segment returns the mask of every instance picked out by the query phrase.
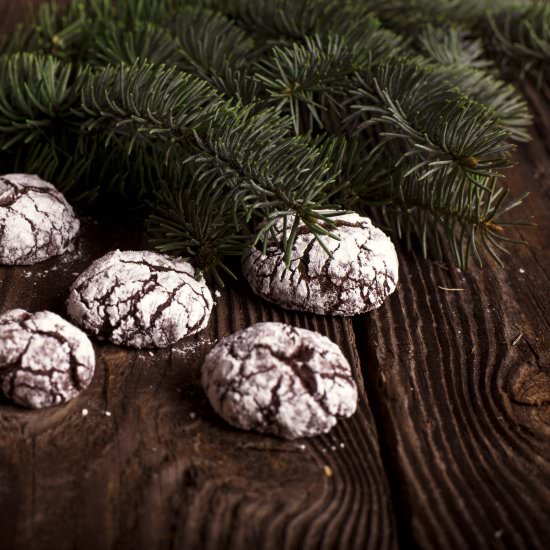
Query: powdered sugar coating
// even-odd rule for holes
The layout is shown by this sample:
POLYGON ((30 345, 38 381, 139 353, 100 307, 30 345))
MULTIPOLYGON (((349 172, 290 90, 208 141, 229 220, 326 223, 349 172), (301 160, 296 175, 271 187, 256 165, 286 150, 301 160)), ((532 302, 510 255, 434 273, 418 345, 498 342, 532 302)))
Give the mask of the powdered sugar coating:
POLYGON ((183 337, 196 333, 206 327, 213 305, 212 295, 203 279, 197 281, 195 271, 190 263, 151 251, 122 251, 116 250, 95 261, 76 279, 70 290, 67 306, 69 317, 86 330, 102 339, 107 339, 116 344, 138 348, 167 347, 183 337))
POLYGON ((239 428, 267 433, 290 439, 313 436, 330 431, 340 417, 348 417, 355 413, 357 401, 357 388, 348 362, 337 345, 323 335, 308 330, 274 322, 265 322, 254 325, 220 340, 207 356, 202 369, 202 385, 214 410, 230 424, 239 428))
MULTIPOLYGON (((379 307, 388 295, 395 290, 398 279, 398 259, 393 243, 380 229, 374 227, 370 219, 351 213, 331 218, 337 224, 335 229, 326 226, 339 240, 326 236, 320 237, 332 254, 332 259, 303 223, 299 224, 297 237, 292 249, 290 267, 286 268, 282 246, 284 225, 282 219, 276 223, 265 254, 256 248, 247 249, 242 258, 243 273, 256 293, 266 299, 288 309, 343 316, 349 316, 366 312, 379 307)), ((291 228, 295 218, 290 215, 287 219, 287 228, 291 228)))
POLYGON ((24 174, 8 174, 0 177, 0 263, 10 265, 26 265, 33 264, 63 253, 69 246, 79 230, 80 224, 71 207, 60 192, 51 184, 34 175, 24 174))
POLYGON ((72 399, 89 386, 95 370, 95 356, 92 344, 86 335, 82 331, 54 313, 47 311, 43 311, 32 314, 22 309, 15 309, 0 316, 0 379, 3 392, 9 398, 21 405, 32 408, 43 408, 64 403, 72 399))

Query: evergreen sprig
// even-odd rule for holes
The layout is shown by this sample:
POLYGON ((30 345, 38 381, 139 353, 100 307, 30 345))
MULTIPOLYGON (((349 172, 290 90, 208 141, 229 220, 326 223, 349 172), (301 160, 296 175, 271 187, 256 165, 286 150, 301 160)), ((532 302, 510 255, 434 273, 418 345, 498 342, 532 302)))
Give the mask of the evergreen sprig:
POLYGON ((188 257, 219 281, 231 271, 225 261, 251 244, 261 246, 277 220, 293 214, 296 222, 287 228, 284 244, 288 258, 300 219, 318 237, 327 232, 331 214, 343 208, 378 214, 409 245, 419 241, 425 254, 449 251, 459 265, 466 266, 469 256, 480 260, 482 247, 497 257, 505 240, 506 214, 522 199, 509 199, 499 175, 509 165, 512 142, 526 140, 531 119, 524 99, 501 75, 549 81, 550 9, 540 3, 501 1, 497 10, 490 0, 390 0, 384 3, 365 0, 72 0, 64 9, 54 4, 40 7, 29 25, 20 27, 0 44, 0 161, 6 170, 32 171, 56 182, 71 200, 86 200, 105 212, 125 210, 142 220, 150 213, 147 226, 158 249, 188 257))
POLYGON ((431 24, 427 24, 420 32, 415 42, 418 50, 424 55, 441 65, 457 65, 483 69, 491 66, 491 61, 486 58, 482 43, 480 39, 471 37, 465 30, 455 26, 437 27, 431 24))
POLYGON ((400 178, 392 200, 381 208, 382 220, 412 247, 419 243, 424 254, 431 250, 434 257, 444 257, 447 249, 458 265, 467 268, 472 257, 482 264, 481 246, 502 266, 501 256, 507 253, 505 245, 514 241, 503 235, 506 226, 528 224, 525 220, 506 221, 505 214, 520 203, 525 197, 509 200, 507 190, 501 187, 494 177, 477 178, 477 185, 472 185, 471 180, 456 175, 450 179, 436 174, 419 181, 409 177, 400 178), (438 212, 437 217, 432 214, 438 212))
POLYGON ((546 2, 539 2, 520 10, 504 10, 493 13, 489 12, 486 16, 486 20, 484 36, 487 50, 499 61, 503 70, 510 75, 517 71, 523 76, 527 75, 535 79, 539 85, 543 83, 550 84, 550 5, 546 2))
POLYGON ((429 169, 422 177, 436 173, 461 172, 466 177, 476 175, 484 176, 493 175, 496 170, 507 166, 509 162, 507 153, 512 146, 505 141, 509 134, 498 123, 487 108, 449 85, 445 78, 431 67, 404 61, 395 60, 377 68, 372 82, 362 79, 353 99, 353 108, 358 114, 357 130, 360 131, 372 125, 379 125, 380 147, 395 140, 402 148, 402 158, 413 164, 407 172, 407 176, 425 168, 429 169))
POLYGON ((244 247, 252 242, 253 237, 250 233, 247 224, 242 222, 238 204, 225 186, 221 185, 207 187, 204 180, 195 178, 185 169, 158 183, 159 187, 154 196, 153 211, 147 222, 147 228, 151 238, 151 242, 158 250, 193 260, 200 269, 214 277, 219 284, 223 286, 223 274, 236 277, 225 262, 226 258, 240 255, 244 247))

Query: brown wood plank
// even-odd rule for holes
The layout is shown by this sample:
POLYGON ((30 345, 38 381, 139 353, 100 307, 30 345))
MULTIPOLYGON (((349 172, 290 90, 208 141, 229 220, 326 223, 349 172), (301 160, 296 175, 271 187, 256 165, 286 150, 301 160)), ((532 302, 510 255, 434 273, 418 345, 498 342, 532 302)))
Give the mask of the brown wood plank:
MULTIPOLYGON (((286 313, 255 298, 244 288, 238 286, 223 293, 205 336, 182 341, 170 352, 135 352, 109 345, 96 345, 98 368, 91 387, 67 406, 31 412, 0 401, 0 520, 3 548, 232 548, 333 548, 393 548, 396 542, 388 490, 379 454, 376 432, 362 382, 351 322, 286 313), (215 417, 198 383, 202 357, 216 339, 260 320, 280 320, 322 332, 340 344, 354 366, 362 389, 359 411, 351 420, 340 423, 329 435, 305 441, 291 442, 234 430, 215 417), (333 471, 332 478, 325 475, 325 465, 333 471)), ((99 225, 87 223, 77 252, 30 267, 5 267, 0 270, 0 312, 21 306, 32 311, 46 308, 62 314, 67 290, 78 272, 109 248, 140 246, 99 225)))
MULTIPOLYGON (((394 548, 396 541, 394 523, 385 476, 380 459, 376 432, 362 382, 351 323, 284 313, 258 300, 240 286, 224 292, 205 336, 183 342, 170 352, 133 352, 107 345, 96 345, 98 367, 91 388, 67 406, 44 411, 25 411, 0 400, 0 524, 2 528, 2 548, 242 548, 246 545, 255 548, 394 548), (350 421, 344 422, 328 435, 298 444, 244 433, 226 426, 211 410, 199 385, 200 360, 216 339, 259 320, 279 319, 325 333, 340 344, 353 364, 362 388, 359 411, 350 421), (331 468, 332 477, 325 476, 325 465, 331 468)), ((87 222, 77 253, 32 267, 0 268, 0 311, 22 306, 30 310, 49 309, 62 314, 64 298, 75 274, 110 248, 138 246, 138 242, 87 222)), ((25 3, 8 0, 0 0, 0 27, 7 31, 20 19, 25 3)))
POLYGON ((372 405, 378 421, 384 464, 389 470, 402 540, 427 548, 547 548, 550 540, 550 221, 550 106, 543 94, 528 90, 536 116, 535 141, 518 149, 517 166, 509 173, 509 183, 516 196, 528 190, 531 195, 516 213, 537 223, 537 227, 519 229, 514 236, 529 241, 529 246, 514 246, 503 269, 490 262, 465 274, 453 268, 424 261, 416 255, 401 255, 401 278, 398 292, 383 309, 355 321, 359 341, 371 342, 361 349, 363 368, 372 405), (454 292, 443 291, 438 286, 465 289, 454 292))
MULTIPOLYGON (((45 2, 42 0, 0 0, 0 32, 9 32, 26 17, 28 17, 34 7, 45 2)), ((68 0, 61 0, 57 2, 60 6, 66 4, 68 0)))

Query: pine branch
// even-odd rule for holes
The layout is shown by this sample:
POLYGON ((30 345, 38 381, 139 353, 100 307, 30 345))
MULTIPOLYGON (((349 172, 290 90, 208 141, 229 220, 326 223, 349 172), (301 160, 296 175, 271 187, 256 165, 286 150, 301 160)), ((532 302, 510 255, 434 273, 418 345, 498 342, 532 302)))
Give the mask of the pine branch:
POLYGON ((445 257, 445 251, 449 251, 458 266, 466 270, 472 257, 481 265, 482 261, 482 248, 502 266, 501 256, 507 253, 505 246, 512 241, 504 235, 504 228, 511 225, 529 225, 523 220, 505 221, 505 215, 524 200, 525 196, 512 200, 508 200, 509 192, 498 185, 497 179, 491 178, 475 178, 475 181, 457 176, 451 177, 438 175, 421 179, 405 176, 400 172, 393 175, 395 196, 393 200, 382 207, 381 212, 384 222, 412 249, 418 241, 425 257, 440 258, 445 257))
MULTIPOLYGON (((246 103, 252 102, 260 92, 259 87, 247 72, 248 63, 255 54, 252 40, 231 21, 223 15, 211 11, 188 7, 174 11, 170 20, 160 24, 135 20, 132 25, 123 24, 119 19, 111 22, 97 35, 93 45, 88 50, 88 58, 101 65, 124 63, 131 64, 139 60, 146 60, 151 63, 168 64, 195 75, 207 82, 226 96, 241 99, 246 103)), ((157 13, 156 19, 164 19, 157 13)))
POLYGON ((509 165, 508 153, 511 147, 507 142, 509 134, 496 123, 488 109, 448 85, 442 76, 428 67, 406 60, 396 61, 376 68, 371 82, 362 79, 352 101, 356 112, 357 130, 361 131, 373 125, 380 125, 381 146, 393 142, 402 147, 403 157, 412 163, 409 174, 428 168, 428 174, 456 172, 466 176, 492 176, 499 169, 509 165))
MULTIPOLYGON (((43 177, 53 179, 57 175, 60 188, 66 192, 85 171, 89 164, 87 158, 73 159, 72 153, 83 145, 73 136, 76 128, 69 112, 79 104, 81 90, 90 72, 62 62, 52 57, 24 53, 0 56, 0 136, 0 149, 3 153, 4 161, 12 165, 15 170, 40 173, 43 177)), ((93 186, 87 190, 76 193, 81 198, 91 198, 96 194, 93 186)))
POLYGON ((268 102, 279 106, 285 113, 292 115, 296 134, 315 128, 326 128, 323 113, 329 111, 338 118, 342 118, 343 99, 352 89, 354 72, 364 72, 373 61, 380 63, 404 50, 404 43, 399 37, 380 28, 380 23, 363 10, 353 9, 348 5, 319 24, 320 33, 304 37, 303 42, 296 42, 288 46, 274 47, 271 53, 258 63, 256 78, 265 88, 269 95, 268 102))
POLYGON ((279 40, 283 37, 292 40, 303 40, 304 36, 315 33, 320 22, 328 18, 337 11, 340 3, 336 0, 227 0, 217 0, 216 7, 233 18, 243 29, 264 41, 271 39, 279 40))
MULTIPOLYGON (((277 111, 272 109, 255 112, 253 108, 234 110, 232 116, 218 115, 213 119, 204 137, 197 136, 197 152, 190 160, 195 176, 199 181, 206 177, 211 185, 224 185, 234 190, 236 203, 247 212, 245 222, 270 220, 258 233, 257 240, 262 239, 276 219, 292 213, 302 220, 313 220, 314 234, 319 234, 322 228, 316 226, 314 221, 318 216, 315 211, 331 207, 331 198, 337 191, 335 187, 337 172, 332 163, 333 159, 332 150, 335 144, 319 146, 307 136, 290 137, 290 120, 280 117, 277 111)), ((293 241, 289 240, 288 251, 293 241)))
POLYGON ((484 70, 461 65, 429 65, 431 71, 445 80, 447 85, 460 91, 476 102, 486 107, 496 124, 509 133, 510 139, 517 141, 529 141, 531 138, 529 130, 532 123, 532 118, 527 102, 514 86, 496 78, 484 70))
POLYGON ((486 18, 484 35, 486 48, 498 59, 505 74, 515 78, 518 73, 522 77, 528 75, 539 83, 550 83, 550 3, 540 2, 521 10, 500 10, 495 13, 489 13, 486 18))
POLYGON ((181 65, 182 69, 192 72, 206 79, 210 76, 223 74, 227 66, 237 69, 243 69, 255 55, 254 43, 248 35, 236 26, 236 24, 221 14, 209 10, 193 8, 188 8, 177 12, 169 27, 185 57, 185 63, 181 65))
MULTIPOLYGON (((546 7, 510 9, 508 1, 495 11, 488 0, 389 0, 385 3, 366 0, 72 0, 67 9, 41 7, 30 27, 23 27, 2 45, 2 52, 35 52, 0 57, 0 160, 22 171, 35 171, 55 181, 74 198, 95 200, 143 219, 149 206, 156 211, 148 223, 159 248, 191 257, 219 280, 227 268, 225 257, 238 254, 246 243, 265 241, 275 221, 290 214, 303 221, 317 237, 328 232, 331 208, 378 209, 405 240, 419 239, 425 249, 448 247, 462 266, 484 246, 494 255, 502 244, 502 214, 518 202, 509 202, 495 178, 509 162, 510 140, 525 140, 531 117, 516 90, 497 79, 484 53, 491 53, 505 70, 516 69, 512 56, 527 64, 526 75, 547 75, 548 24, 546 7), (376 14, 390 27, 408 34, 406 39, 381 25, 376 14)), ((297 226, 288 227, 284 244, 288 257, 297 226)))
POLYGON ((292 47, 274 48, 272 57, 259 62, 255 78, 264 86, 269 96, 268 102, 276 105, 292 117, 296 135, 316 126, 323 129, 322 112, 330 108, 338 111, 344 93, 351 88, 350 78, 356 68, 360 67, 360 60, 357 54, 351 50, 339 36, 332 36, 325 40, 317 35, 306 38, 304 44, 294 43, 292 47))
POLYGON ((260 84, 254 77, 254 75, 248 67, 244 67, 239 69, 234 69, 228 64, 217 74, 209 75, 207 81, 227 99, 233 98, 246 105, 256 104, 258 109, 262 108, 265 93, 260 84))
POLYGON ((464 29, 454 26, 448 27, 437 27, 431 24, 427 24, 421 31, 415 41, 415 44, 420 53, 437 63, 444 65, 456 65, 473 68, 482 69, 491 68, 492 62, 485 58, 485 53, 481 39, 477 38, 472 38, 471 33, 466 32, 464 29))
POLYGON ((139 61, 131 65, 108 66, 89 79, 82 91, 82 105, 78 113, 82 121, 82 130, 88 132, 102 132, 106 146, 111 140, 121 137, 127 141, 127 154, 130 155, 134 144, 137 140, 152 144, 162 143, 165 148, 165 154, 169 155, 172 148, 184 147, 198 128, 206 126, 217 109, 221 107, 221 101, 217 93, 206 83, 176 69, 160 67, 139 61))
POLYGON ((115 21, 107 25, 101 34, 97 36, 92 47, 88 50, 87 58, 94 63, 102 65, 125 63, 130 65, 140 60, 158 64, 166 63, 175 64, 180 61, 182 56, 174 39, 168 31, 152 23, 144 23, 137 21, 131 30, 124 30, 119 23, 115 21))
POLYGON ((375 0, 364 0, 365 4, 390 28, 403 33, 410 33, 428 24, 432 24, 438 27, 453 24, 473 28, 490 11, 497 9, 516 9, 520 6, 530 3, 530 0, 484 0, 388 0, 382 3, 375 0))
POLYGON ((30 52, 49 54, 66 61, 76 61, 91 42, 94 30, 87 16, 85 6, 82 1, 73 1, 66 7, 62 8, 53 0, 48 4, 41 4, 32 15, 32 22, 26 26, 19 26, 5 45, 4 49, 5 53, 30 52))
POLYGON ((29 143, 44 137, 54 126, 61 127, 65 124, 63 119, 71 108, 78 103, 80 91, 88 75, 88 71, 77 69, 69 64, 64 64, 50 56, 37 56, 29 54, 15 54, 0 57, 0 80, 3 84, 0 88, 0 131, 3 135, 1 146, 4 150, 9 149, 21 142, 29 143))
MULTIPOLYGON (((245 222, 276 218, 291 213, 302 219, 317 219, 316 210, 328 206, 335 178, 330 160, 330 150, 313 144, 307 137, 292 138, 289 133, 289 120, 282 118, 275 110, 257 111, 254 105, 247 108, 234 107, 221 101, 207 84, 177 71, 137 63, 132 66, 108 67, 93 77, 82 93, 83 131, 94 133, 101 132, 109 146, 112 141, 130 156, 136 144, 161 145, 167 162, 188 163, 195 179, 205 185, 230 189, 233 200, 234 223, 238 226, 242 211, 246 213, 245 222)), ((321 231, 312 221, 314 229, 321 231)))
POLYGON ((240 256, 244 247, 253 240, 246 225, 242 223, 242 216, 237 216, 237 226, 234 213, 235 201, 224 185, 209 185, 204 181, 198 181, 187 171, 179 171, 179 173, 171 176, 167 181, 159 182, 159 189, 155 194, 153 204, 153 212, 147 219, 147 229, 151 237, 151 243, 162 252, 175 254, 186 259, 192 259, 199 268, 213 277, 219 285, 223 287, 223 275, 236 276, 227 265, 226 258, 233 256, 240 256))

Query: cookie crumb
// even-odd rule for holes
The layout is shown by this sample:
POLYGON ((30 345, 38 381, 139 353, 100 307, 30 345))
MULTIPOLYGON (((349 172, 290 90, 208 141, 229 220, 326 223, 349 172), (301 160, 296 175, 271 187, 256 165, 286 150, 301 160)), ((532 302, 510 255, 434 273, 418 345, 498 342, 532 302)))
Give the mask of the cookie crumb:
POLYGON ((333 472, 332 468, 327 465, 326 464, 323 468, 324 474, 327 477, 333 477, 333 472))
POLYGON ((512 342, 511 345, 514 346, 515 346, 520 342, 523 337, 523 333, 519 333, 516 337, 512 342))

